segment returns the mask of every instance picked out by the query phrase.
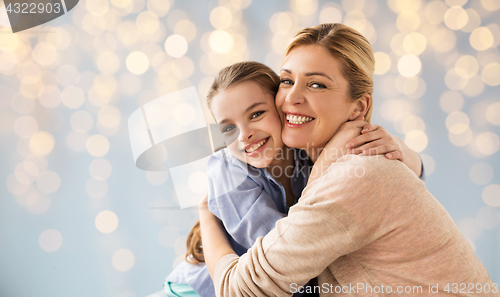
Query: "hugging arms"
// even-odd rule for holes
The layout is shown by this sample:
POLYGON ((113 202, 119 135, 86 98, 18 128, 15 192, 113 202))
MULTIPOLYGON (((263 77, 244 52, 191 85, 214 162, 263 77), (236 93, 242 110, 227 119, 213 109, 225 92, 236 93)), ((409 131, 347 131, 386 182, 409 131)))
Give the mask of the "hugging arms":
POLYGON ((339 154, 326 158, 325 154, 333 145, 336 133, 341 132, 344 123, 353 122, 361 116, 371 117, 373 84, 372 77, 374 67, 373 52, 367 40, 357 32, 341 24, 323 24, 300 31, 288 48, 280 75, 280 85, 276 97, 276 106, 282 122, 282 140, 286 146, 305 150, 320 172, 310 180, 297 203, 291 207, 287 217, 279 220, 273 230, 262 238, 258 238, 252 247, 240 258, 233 251, 217 218, 200 208, 200 219, 204 253, 208 268, 214 278, 216 294, 223 296, 235 296, 292 295, 292 284, 301 286, 317 275, 319 286, 325 285, 335 291, 319 292, 326 296, 338 294, 337 289, 363 282, 372 286, 389 285, 414 285, 425 286, 430 282, 444 284, 449 280, 466 283, 474 281, 494 285, 485 270, 447 212, 427 190, 416 174, 401 162, 392 162, 383 157, 339 154), (352 168, 359 168, 359 172, 352 175, 352 168))

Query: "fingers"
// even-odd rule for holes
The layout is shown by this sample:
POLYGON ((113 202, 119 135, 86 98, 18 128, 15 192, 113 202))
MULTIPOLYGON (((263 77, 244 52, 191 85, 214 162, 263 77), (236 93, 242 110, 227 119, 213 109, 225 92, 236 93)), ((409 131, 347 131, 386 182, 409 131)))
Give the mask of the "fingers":
POLYGON ((385 153, 386 158, 393 160, 398 160, 403 161, 403 155, 401 151, 397 150, 394 151, 386 154, 385 153))
POLYGON ((377 146, 367 149, 363 151, 363 155, 384 155, 388 153, 392 154, 395 150, 396 152, 396 148, 394 145, 390 144, 385 144, 377 146))
POLYGON ((382 138, 383 134, 379 131, 374 131, 370 133, 366 133, 356 137, 348 142, 346 145, 347 148, 355 148, 372 141, 382 138))
POLYGON ((199 203, 198 208, 201 210, 207 210, 208 208, 208 193, 206 193, 201 199, 199 203))
POLYGON ((368 152, 368 150, 384 145, 381 140, 374 140, 376 141, 369 142, 362 145, 358 147, 354 148, 349 151, 353 153, 354 154, 359 154, 365 152, 365 151, 368 152))
POLYGON ((357 154, 361 154, 361 153, 366 156, 382 155, 386 155, 386 158, 389 154, 394 157, 389 158, 392 159, 397 159, 398 156, 397 151, 398 153, 397 148, 395 145, 389 144, 380 144, 380 141, 374 141, 374 142, 366 145, 366 146, 371 145, 368 147, 358 148, 349 150, 349 153, 357 154))
POLYGON ((364 126, 361 132, 362 134, 374 131, 380 128, 383 128, 377 125, 368 124, 364 126))
POLYGON ((356 128, 361 130, 362 128, 368 124, 366 121, 362 120, 355 120, 346 122, 342 125, 344 128, 345 129, 352 129, 356 128))
POLYGON ((364 120, 364 115, 360 114, 362 115, 359 115, 356 119, 355 117, 354 121, 360 120, 364 121, 365 119, 364 120))

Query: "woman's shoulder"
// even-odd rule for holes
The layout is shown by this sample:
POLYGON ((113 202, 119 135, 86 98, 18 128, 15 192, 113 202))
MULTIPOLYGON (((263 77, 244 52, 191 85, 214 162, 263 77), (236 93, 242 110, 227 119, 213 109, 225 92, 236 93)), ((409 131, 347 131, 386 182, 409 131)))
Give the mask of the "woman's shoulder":
POLYGON ((340 158, 329 167, 327 172, 332 171, 339 170, 346 174, 340 176, 348 178, 353 176, 358 178, 367 177, 373 178, 373 175, 383 178, 390 178, 391 176, 411 174, 415 175, 404 163, 398 160, 388 160, 384 155, 368 156, 349 154, 340 158))
POLYGON ((420 179, 404 163, 397 160, 390 160, 382 156, 372 156, 354 155, 350 154, 339 158, 336 162, 332 163, 322 176, 311 183, 307 187, 317 190, 321 188, 330 188, 333 186, 338 189, 353 189, 370 191, 375 189, 389 191, 396 184, 405 184, 405 186, 416 185, 422 183, 420 179))

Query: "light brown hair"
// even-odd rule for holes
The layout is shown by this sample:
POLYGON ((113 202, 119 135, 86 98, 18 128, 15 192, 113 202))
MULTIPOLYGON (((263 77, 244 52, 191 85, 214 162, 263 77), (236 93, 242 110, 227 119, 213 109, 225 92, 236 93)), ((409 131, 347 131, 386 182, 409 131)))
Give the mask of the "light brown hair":
MULTIPOLYGON (((210 110, 213 98, 221 91, 227 89, 245 81, 254 81, 265 91, 275 96, 278 90, 280 82, 280 78, 270 67, 258 62, 239 62, 224 68, 219 72, 212 85, 207 96, 207 104, 210 110)), ((191 229, 186 242, 187 250, 185 258, 188 263, 197 264, 204 261, 200 225, 199 220, 191 229)))
POLYGON ((242 62, 236 63, 224 68, 220 71, 212 84, 207 96, 207 104, 210 109, 211 103, 214 97, 222 90, 228 89, 244 81, 250 80, 255 82, 265 91, 269 92, 274 96, 278 91, 280 80, 279 76, 269 67, 261 63, 257 62, 248 61, 246 62, 242 62))
POLYGON ((338 59, 342 66, 341 70, 344 77, 348 82, 348 94, 351 100, 355 100, 366 94, 370 94, 371 102, 369 108, 365 116, 365 120, 370 124, 373 107, 373 74, 375 67, 375 61, 372 47, 367 39, 357 31, 345 25, 337 23, 326 23, 312 27, 306 28, 297 33, 285 51, 285 57, 295 48, 302 45, 318 45, 322 46, 330 52, 334 58, 338 59))

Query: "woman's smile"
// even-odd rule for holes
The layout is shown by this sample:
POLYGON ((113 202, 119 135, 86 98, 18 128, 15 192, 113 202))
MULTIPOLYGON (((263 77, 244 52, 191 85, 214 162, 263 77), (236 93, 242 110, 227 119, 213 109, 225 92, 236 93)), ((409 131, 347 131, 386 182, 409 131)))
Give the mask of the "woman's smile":
POLYGON ((295 128, 301 127, 315 120, 315 118, 306 115, 295 113, 288 111, 284 111, 286 120, 285 123, 288 127, 295 128))

